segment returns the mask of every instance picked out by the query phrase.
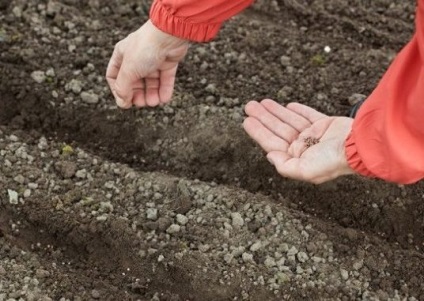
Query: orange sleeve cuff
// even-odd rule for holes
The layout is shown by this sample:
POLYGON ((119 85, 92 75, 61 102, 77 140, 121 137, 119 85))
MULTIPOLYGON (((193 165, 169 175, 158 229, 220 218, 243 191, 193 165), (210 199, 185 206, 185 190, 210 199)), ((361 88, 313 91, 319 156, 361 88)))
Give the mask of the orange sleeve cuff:
POLYGON ((187 40, 198 42, 207 42, 214 38, 220 30, 222 23, 194 23, 187 21, 187 18, 174 16, 168 8, 163 5, 161 1, 154 1, 150 11, 150 19, 155 26, 161 30, 171 35, 187 40))
POLYGON ((347 138, 345 142, 345 150, 347 161, 351 169, 352 169, 357 173, 363 176, 375 178, 376 176, 371 173, 366 167, 361 158, 357 150, 356 144, 353 131, 352 131, 347 138))

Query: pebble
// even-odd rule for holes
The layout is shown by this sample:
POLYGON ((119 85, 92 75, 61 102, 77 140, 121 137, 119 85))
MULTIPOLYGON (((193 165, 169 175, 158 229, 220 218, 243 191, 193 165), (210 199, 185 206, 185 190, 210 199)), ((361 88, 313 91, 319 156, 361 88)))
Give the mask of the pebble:
POLYGON ((297 248, 294 246, 290 248, 287 252, 287 256, 293 256, 297 254, 298 252, 297 248))
POLYGON ((88 104, 95 104, 99 102, 99 96, 97 94, 90 92, 82 92, 80 96, 81 96, 82 101, 88 104))
POLYGON ((21 18, 22 16, 22 11, 21 7, 17 6, 15 6, 14 8, 13 6, 12 12, 16 18, 21 18))
POLYGON ((158 225, 158 229, 161 231, 165 231, 172 223, 172 220, 170 218, 166 217, 162 217, 157 220, 158 225))
POLYGON ((281 65, 286 67, 291 65, 291 58, 287 56, 281 56, 280 61, 281 65))
POLYGON ((353 269, 357 271, 361 269, 363 267, 364 263, 364 261, 362 260, 358 260, 360 261, 356 261, 353 265, 353 269))
POLYGON ((44 82, 46 78, 46 74, 42 71, 35 71, 31 73, 31 78, 36 82, 39 84, 43 83, 44 82))
POLYGON ((85 179, 87 177, 87 173, 86 169, 80 169, 82 170, 78 170, 75 174, 76 177, 81 179, 85 179))
POLYGON ((170 234, 174 234, 180 232, 181 228, 180 225, 176 224, 172 224, 171 227, 170 225, 166 232, 170 234))
POLYGON ((55 72, 53 68, 49 68, 46 72, 45 75, 52 78, 55 77, 55 72))
POLYGON ((13 205, 17 205, 18 203, 18 193, 16 191, 8 189, 9 203, 13 205))
POLYGON ((254 263, 253 255, 250 253, 249 253, 246 252, 242 254, 242 258, 243 262, 248 263, 254 263))
POLYGON ((340 273, 343 280, 348 280, 349 276, 349 275, 348 271, 344 269, 340 269, 340 273))
POLYGON ((23 194, 24 198, 26 198, 30 197, 32 192, 31 191, 30 189, 25 189, 24 193, 23 194))
POLYGON ((262 242, 260 241, 255 242, 250 248, 250 251, 253 252, 255 252, 259 250, 259 248, 260 250, 262 246, 262 242))
POLYGON ((271 257, 267 257, 264 262, 264 265, 269 268, 271 268, 277 265, 275 259, 271 257))
POLYGON ((47 278, 50 276, 50 272, 46 270, 41 269, 37 269, 35 274, 38 279, 42 279, 47 278))
POLYGON ((158 210, 155 208, 148 208, 146 211, 146 215, 147 219, 154 221, 156 221, 158 218, 158 210))
POLYGON ((187 217, 186 216, 181 214, 177 214, 176 218, 178 223, 181 225, 186 225, 188 222, 189 221, 187 217))
POLYGON ((29 183, 28 186, 30 189, 34 190, 38 188, 38 184, 36 183, 29 183))
POLYGON ((66 90, 70 90, 74 93, 76 94, 80 94, 82 90, 82 85, 81 81, 80 81, 76 79, 72 79, 65 87, 66 90))
POLYGON ((236 228, 239 228, 243 227, 244 223, 244 219, 242 217, 240 213, 236 212, 231 214, 232 222, 232 226, 236 228))
POLYGON ((55 164, 55 168, 59 173, 62 177, 66 179, 71 178, 76 174, 77 167, 75 163, 68 161, 60 161, 55 164))
POLYGON ((24 184, 25 180, 25 178, 21 175, 17 175, 14 179, 14 181, 20 184, 24 184))
POLYGON ((309 258, 309 256, 304 252, 299 252, 298 254, 297 252, 297 257, 298 261, 302 263, 306 262, 309 258))
POLYGON ((100 296, 100 292, 96 290, 92 290, 91 293, 92 298, 97 299, 99 299, 101 295, 100 296))
POLYGON ((224 255, 224 261, 228 264, 230 264, 232 261, 234 257, 233 254, 228 253, 224 255))

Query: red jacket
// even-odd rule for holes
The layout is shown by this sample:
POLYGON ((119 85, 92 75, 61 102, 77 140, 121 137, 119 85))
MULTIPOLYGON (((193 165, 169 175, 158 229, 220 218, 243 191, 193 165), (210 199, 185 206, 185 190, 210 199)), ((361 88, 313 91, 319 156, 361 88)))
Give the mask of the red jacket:
MULTIPOLYGON (((424 121, 424 65, 424 0, 418 0, 418 5, 416 21, 416 32, 411 41, 398 55, 377 87, 360 109, 354 121, 352 131, 346 141, 346 153, 349 164, 356 172, 365 176, 376 177, 389 181, 406 184, 417 182, 424 177, 424 121)), ((194 41, 203 42, 214 38, 223 22, 252 4, 253 0, 154 0, 150 15, 152 22, 160 29, 172 35, 194 41)))

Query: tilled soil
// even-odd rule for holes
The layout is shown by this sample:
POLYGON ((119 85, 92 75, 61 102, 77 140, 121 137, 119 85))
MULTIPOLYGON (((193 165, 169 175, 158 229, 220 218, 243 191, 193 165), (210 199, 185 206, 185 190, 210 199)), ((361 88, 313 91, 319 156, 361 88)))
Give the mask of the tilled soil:
POLYGON ((396 53, 408 40, 413 30, 414 1, 376 1, 294 0, 258 1, 255 6, 225 25, 219 37, 213 43, 193 45, 187 58, 180 68, 174 101, 162 108, 124 111, 116 109, 104 79, 104 71, 114 44, 146 20, 149 3, 136 0, 88 1, 0 1, 0 190, 0 300, 368 300, 424 300, 424 185, 420 183, 406 187, 351 176, 318 187, 280 178, 241 128, 244 104, 251 99, 273 98, 282 103, 297 101, 310 105, 328 114, 347 114, 351 100, 370 93, 396 53))

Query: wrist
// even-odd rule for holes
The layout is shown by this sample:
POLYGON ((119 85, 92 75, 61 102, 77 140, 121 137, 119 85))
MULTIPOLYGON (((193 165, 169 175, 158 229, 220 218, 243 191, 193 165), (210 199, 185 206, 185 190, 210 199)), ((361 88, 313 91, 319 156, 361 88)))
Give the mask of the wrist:
POLYGON ((348 158, 346 152, 345 145, 344 141, 342 142, 339 148, 339 162, 340 169, 339 167, 340 172, 340 176, 356 174, 355 170, 351 168, 350 163, 349 165, 348 158))
POLYGON ((165 32, 161 30, 152 23, 150 19, 142 26, 145 27, 152 37, 152 39, 156 45, 160 47, 162 49, 174 49, 189 44, 189 41, 172 35, 165 32))

